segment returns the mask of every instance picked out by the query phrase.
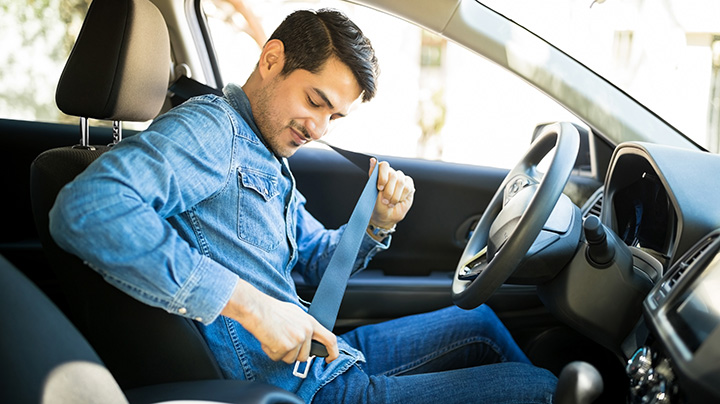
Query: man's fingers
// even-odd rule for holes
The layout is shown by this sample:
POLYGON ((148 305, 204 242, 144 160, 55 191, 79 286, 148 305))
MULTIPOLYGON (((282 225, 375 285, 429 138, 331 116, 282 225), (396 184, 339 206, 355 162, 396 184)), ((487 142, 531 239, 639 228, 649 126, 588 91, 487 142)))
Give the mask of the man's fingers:
POLYGON ((294 364, 297 360, 302 362, 307 361, 307 357, 305 360, 300 359, 299 351, 302 349, 299 347, 295 349, 289 351, 281 358, 283 362, 290 364, 294 364))
POLYGON ((377 163, 377 159, 373 157, 370 160, 370 165, 368 173, 369 176, 372 175, 373 170, 375 167, 377 163))
MULTIPOLYGON (((386 179, 383 189, 381 193, 381 202, 386 205, 390 205, 392 202, 392 198, 396 190, 398 183, 398 176, 396 171, 388 169, 384 176, 386 179)), ((381 168, 384 162, 382 164, 381 162, 381 168)))
POLYGON ((388 163, 384 161, 379 163, 378 168, 378 179, 377 186, 378 190, 382 192, 386 188, 389 178, 389 176, 392 171, 388 163))
POLYGON ((406 178, 403 172, 399 170, 395 172, 395 178, 393 190, 388 199, 389 205, 393 206, 402 200, 403 193, 405 192, 406 186, 405 182, 406 178))
POLYGON ((284 355, 286 354, 285 352, 281 352, 272 348, 268 345, 262 344, 261 346, 263 350, 268 356, 271 360, 276 361, 283 359, 284 355))
POLYGON ((405 176, 404 181, 404 186, 402 194, 400 198, 400 201, 409 201, 411 202, 414 195, 415 190, 414 185, 414 180, 409 176, 405 176))
POLYGON ((302 362, 306 362, 310 356, 310 352, 312 343, 312 338, 307 338, 303 343, 300 348, 296 360, 302 362))
POLYGON ((325 359, 327 364, 331 362, 339 357, 339 351, 337 343, 337 337, 318 322, 316 321, 313 335, 313 339, 318 342, 325 346, 328 353, 328 355, 325 359))

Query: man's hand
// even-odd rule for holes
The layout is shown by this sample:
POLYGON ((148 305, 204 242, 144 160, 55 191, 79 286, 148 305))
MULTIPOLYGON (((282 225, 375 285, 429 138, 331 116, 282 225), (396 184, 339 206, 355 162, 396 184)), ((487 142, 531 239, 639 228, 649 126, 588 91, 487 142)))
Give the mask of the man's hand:
MULTIPOLYGON (((415 191, 414 182, 410 176, 405 175, 402 171, 396 170, 390 167, 389 163, 383 161, 379 163, 379 168, 377 188, 379 192, 377 201, 371 218, 370 223, 378 227, 389 229, 404 218, 412 205, 415 191)), ((370 165, 370 174, 378 161, 373 158, 370 165)))
POLYGON ((327 348, 328 356, 325 360, 328 364, 339 356, 336 336, 321 325, 318 321, 296 305, 275 299, 259 291, 251 285, 241 279, 236 287, 230 300, 221 313, 226 316, 234 319, 260 341, 263 351, 274 361, 281 361, 291 364, 296 361, 305 362, 309 357, 312 339, 318 341, 327 348))

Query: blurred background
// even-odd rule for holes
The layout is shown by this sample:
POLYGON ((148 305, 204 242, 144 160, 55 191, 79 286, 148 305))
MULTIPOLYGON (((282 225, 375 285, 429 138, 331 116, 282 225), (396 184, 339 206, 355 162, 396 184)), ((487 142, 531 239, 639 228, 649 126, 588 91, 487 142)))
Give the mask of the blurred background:
MULTIPOLYGON (((287 14, 297 9, 337 8, 349 15, 373 42, 382 68, 378 95, 372 102, 359 105, 348 117, 338 121, 326 140, 340 146, 372 153, 511 168, 529 145, 534 127, 539 123, 576 119, 552 100, 485 59, 413 25, 364 7, 337 1, 255 0, 201 0, 219 62, 223 83, 243 84, 256 64, 262 44, 287 14)), ((717 153, 720 145, 720 2, 712 0, 607 0, 599 3, 586 0, 489 0, 484 3, 551 42, 628 93, 703 147, 717 153)), ((76 123, 76 118, 65 117, 54 104, 55 86, 89 5, 90 0, 0 0, 0 118, 76 123)), ((147 123, 125 127, 142 129, 147 123)))

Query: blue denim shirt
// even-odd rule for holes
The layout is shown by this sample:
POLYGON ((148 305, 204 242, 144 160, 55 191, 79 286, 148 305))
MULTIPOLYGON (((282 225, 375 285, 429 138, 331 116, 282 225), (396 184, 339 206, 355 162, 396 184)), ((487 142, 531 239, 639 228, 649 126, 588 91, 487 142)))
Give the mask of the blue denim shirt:
MULTIPOLYGON (((103 155, 61 191, 50 214, 50 230, 58 245, 82 258, 109 282, 140 301, 195 320, 226 376, 232 378, 263 381, 296 393, 309 403, 318 389, 356 362, 365 360, 363 355, 338 337, 340 357, 329 365, 316 359, 306 380, 292 376, 292 365, 272 361, 262 350, 259 342, 237 322, 219 314, 227 303, 239 276, 272 297, 306 307, 297 294, 291 272, 296 271, 310 284, 318 283, 344 228, 327 230, 305 210, 305 198, 297 190, 287 160, 278 158, 266 147, 253 120, 248 99, 240 87, 229 84, 223 97, 208 95, 195 98, 157 118, 144 132, 128 138, 103 155)), ((389 240, 380 244, 366 234, 354 270, 363 269, 375 253, 388 247, 389 240)))

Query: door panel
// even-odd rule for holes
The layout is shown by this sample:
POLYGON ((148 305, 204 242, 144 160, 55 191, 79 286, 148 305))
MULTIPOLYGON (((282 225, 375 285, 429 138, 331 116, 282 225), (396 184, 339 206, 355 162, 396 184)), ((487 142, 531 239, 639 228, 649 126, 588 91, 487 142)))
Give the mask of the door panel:
MULTIPOLYGON (((500 169, 403 158, 381 157, 394 167, 413 177, 417 189, 414 204, 407 217, 399 224, 389 249, 376 255, 366 270, 350 279, 338 320, 338 327, 350 327, 433 310, 452 305, 450 290, 452 277, 471 225, 481 215, 508 171, 500 169)), ((367 173, 363 173, 336 153, 328 150, 306 148, 298 151, 289 161, 297 181, 298 189, 308 198, 307 209, 328 228, 335 228, 346 222, 367 178, 367 173)), ((488 303, 511 327, 524 327, 532 323, 550 321, 532 286, 504 285, 488 303)), ((297 278, 299 292, 304 299, 311 300, 314 290, 297 278)))
MULTIPOLYGON (((381 156, 381 160, 387 160, 394 167, 413 177, 417 189, 414 205, 393 236, 392 248, 378 255, 372 262, 371 267, 382 270, 386 275, 400 275, 425 276, 435 271, 453 271, 466 241, 458 238, 458 233, 466 233, 469 221, 482 213, 507 173, 504 169, 488 168, 413 159, 386 157, 381 156)), ((290 162, 299 190, 308 198, 307 209, 328 228, 335 228, 346 222, 367 178, 367 173, 362 172, 332 151, 306 148, 299 150, 290 162)))

